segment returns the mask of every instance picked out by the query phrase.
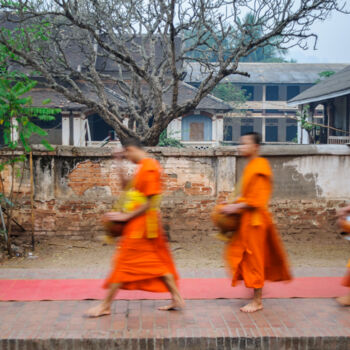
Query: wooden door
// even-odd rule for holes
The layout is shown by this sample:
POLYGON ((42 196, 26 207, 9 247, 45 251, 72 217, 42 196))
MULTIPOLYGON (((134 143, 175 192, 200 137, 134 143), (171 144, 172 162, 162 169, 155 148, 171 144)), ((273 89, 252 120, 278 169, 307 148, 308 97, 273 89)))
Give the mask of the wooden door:
POLYGON ((191 123, 190 124, 190 141, 203 141, 204 139, 204 123, 198 122, 193 122, 191 123))

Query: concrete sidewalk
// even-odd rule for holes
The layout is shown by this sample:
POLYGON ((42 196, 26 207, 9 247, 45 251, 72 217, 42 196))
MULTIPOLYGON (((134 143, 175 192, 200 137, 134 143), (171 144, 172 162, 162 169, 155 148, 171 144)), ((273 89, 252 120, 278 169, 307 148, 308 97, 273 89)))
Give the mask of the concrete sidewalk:
POLYGON ((294 349, 335 350, 350 349, 350 309, 338 307, 334 300, 326 299, 270 299, 265 301, 265 310, 252 314, 245 314, 238 311, 245 301, 241 300, 189 300, 185 310, 176 312, 157 311, 157 307, 166 303, 166 301, 119 301, 114 303, 112 315, 96 319, 88 319, 82 317, 84 311, 96 303, 91 301, 65 302, 0 302, 0 349, 32 349, 165 349, 294 349))
MULTIPOLYGON (((243 314, 238 310, 247 300, 227 299, 215 300, 188 300, 185 310, 178 312, 162 312, 157 310, 157 306, 164 305, 166 301, 143 300, 115 302, 112 315, 97 319, 88 319, 83 317, 84 311, 98 302, 94 301, 76 301, 0 302, 0 350, 64 349, 68 350, 93 349, 224 349, 288 349, 341 350, 350 349, 350 309, 339 307, 333 299, 268 299, 264 301, 265 309, 253 314, 243 314)), ((0 279, 102 278, 106 276, 108 269, 0 269, 0 279)), ((295 276, 343 276, 344 268, 311 268, 294 269, 295 276)), ((226 277, 225 269, 180 269, 180 275, 185 278, 203 277, 208 278, 226 277)))

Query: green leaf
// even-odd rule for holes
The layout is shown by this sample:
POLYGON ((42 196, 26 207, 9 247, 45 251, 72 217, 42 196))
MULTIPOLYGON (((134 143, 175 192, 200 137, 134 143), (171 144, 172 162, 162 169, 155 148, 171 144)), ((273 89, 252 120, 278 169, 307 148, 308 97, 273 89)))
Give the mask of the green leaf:
POLYGON ((54 151, 54 149, 51 145, 46 139, 42 139, 41 143, 45 146, 45 148, 49 150, 50 151, 54 151))
POLYGON ((47 98, 49 99, 46 99, 43 101, 42 102, 43 105, 46 105, 50 103, 51 101, 51 99, 47 98))
POLYGON ((28 122, 27 126, 28 130, 39 135, 40 136, 47 136, 47 132, 38 126, 31 122, 28 122))

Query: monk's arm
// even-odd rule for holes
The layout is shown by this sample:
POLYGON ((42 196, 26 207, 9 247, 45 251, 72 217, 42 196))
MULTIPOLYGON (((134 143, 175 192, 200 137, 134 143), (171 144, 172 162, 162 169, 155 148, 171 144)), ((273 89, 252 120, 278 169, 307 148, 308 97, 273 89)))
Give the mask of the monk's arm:
POLYGON ((242 209, 252 209, 262 207, 266 207, 268 203, 270 197, 271 189, 269 180, 266 176, 260 175, 256 175, 252 181, 251 186, 250 184, 249 190, 245 197, 241 197, 238 204, 242 205, 242 209))
POLYGON ((341 208, 337 211, 337 215, 338 217, 342 217, 347 215, 350 214, 350 205, 347 206, 342 208, 341 208))
POLYGON ((147 198, 147 202, 135 210, 133 212, 129 213, 129 219, 127 220, 130 220, 145 213, 149 208, 150 210, 152 198, 154 196, 150 196, 148 197, 147 198))
POLYGON ((147 202, 139 207, 137 209, 130 213, 116 212, 112 212, 105 214, 105 218, 108 220, 120 222, 126 222, 135 218, 136 217, 141 215, 145 213, 151 206, 151 201, 153 196, 149 196, 148 198, 147 196, 147 202))
POLYGON ((255 208, 264 207, 268 204, 269 199, 270 195, 270 186, 269 179, 262 175, 256 175, 252 180, 249 187, 249 191, 245 197, 240 197, 236 203, 225 206, 223 210, 224 213, 229 214, 237 213, 243 210, 250 210, 255 208))

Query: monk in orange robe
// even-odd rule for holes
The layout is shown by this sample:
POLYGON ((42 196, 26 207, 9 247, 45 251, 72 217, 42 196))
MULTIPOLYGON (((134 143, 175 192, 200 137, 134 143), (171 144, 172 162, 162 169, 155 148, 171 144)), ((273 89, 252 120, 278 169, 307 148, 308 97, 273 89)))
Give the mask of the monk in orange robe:
POLYGON ((92 318, 111 314, 111 305, 116 294, 119 289, 136 290, 134 289, 156 292, 170 292, 172 296, 172 302, 169 306, 161 307, 160 310, 170 310, 184 307, 184 303, 177 286, 178 277, 160 221, 160 214, 158 209, 152 209, 152 200, 162 192, 161 177, 161 168, 158 162, 148 156, 138 141, 130 139, 124 146, 124 157, 139 166, 132 180, 132 188, 145 197, 145 203, 129 213, 121 212, 106 213, 106 218, 111 221, 126 222, 114 259, 114 266, 104 285, 108 290, 106 297, 101 304, 87 311, 86 315, 92 318))
MULTIPOLYGON (((347 216, 350 216, 350 205, 340 209, 337 211, 338 223, 341 227, 341 220, 345 220, 347 216)), ((348 295, 337 298, 337 302, 343 306, 350 306, 350 292, 348 295)), ((343 280, 343 285, 349 287, 350 287, 350 260, 349 260, 347 265, 348 271, 346 275, 343 280)), ((347 234, 347 239, 350 234, 350 232, 346 232, 347 234)))
POLYGON ((279 236, 275 228, 270 214, 268 210, 268 204, 272 189, 272 172, 269 163, 265 158, 259 157, 260 135, 256 133, 249 133, 241 137, 240 154, 249 159, 242 176, 240 197, 232 204, 228 204, 223 207, 222 212, 228 215, 236 213, 241 213, 240 226, 236 235, 228 242, 225 254, 228 265, 233 275, 232 286, 236 285, 238 279, 243 279, 246 287, 254 289, 254 297, 252 301, 240 309, 243 312, 254 312, 263 309, 262 298, 262 290, 265 280, 276 281, 290 280, 291 276, 287 262, 286 255, 279 236))

